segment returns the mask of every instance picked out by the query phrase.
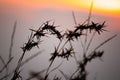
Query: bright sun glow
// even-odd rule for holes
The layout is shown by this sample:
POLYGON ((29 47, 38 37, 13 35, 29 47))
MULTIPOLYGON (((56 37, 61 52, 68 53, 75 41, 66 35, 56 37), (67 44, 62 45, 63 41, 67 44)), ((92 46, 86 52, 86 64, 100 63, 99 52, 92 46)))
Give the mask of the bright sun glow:
MULTIPOLYGON (((57 7, 57 10, 61 10, 59 9, 66 10, 66 9, 73 10, 80 10, 78 11, 84 10, 88 11, 90 8, 91 2, 92 0, 0 0, 0 5, 4 3, 1 2, 5 2, 4 4, 6 5, 11 4, 13 5, 22 7, 23 6, 25 10, 28 6, 29 9, 38 9, 43 8, 41 9, 49 8, 56 9, 57 7)), ((93 10, 95 12, 99 14, 105 14, 109 15, 107 14, 114 15, 120 15, 120 0, 93 0, 94 1, 93 10)))
MULTIPOLYGON (((96 12, 101 13, 103 13, 106 14, 104 13, 109 14, 107 13, 114 15, 112 14, 116 14, 120 15, 120 0, 93 0, 94 1, 93 10, 96 12)), ((84 3, 87 3, 83 6, 85 6, 89 5, 90 6, 90 4, 92 0, 88 0, 84 0, 84 3)), ((88 7, 88 8, 89 8, 89 7, 88 7)))
POLYGON ((94 3, 95 7, 101 8, 102 9, 115 10, 120 9, 120 0, 94 0, 94 3))

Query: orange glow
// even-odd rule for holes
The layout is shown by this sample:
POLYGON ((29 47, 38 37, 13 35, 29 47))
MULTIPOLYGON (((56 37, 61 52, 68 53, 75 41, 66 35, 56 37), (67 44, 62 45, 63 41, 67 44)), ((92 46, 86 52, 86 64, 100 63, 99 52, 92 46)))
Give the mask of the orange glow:
MULTIPOLYGON (((0 2, 1 4, 5 3, 6 7, 9 3, 10 4, 18 6, 21 6, 25 8, 34 9, 39 9, 43 8, 41 9, 47 8, 58 9, 67 10, 65 9, 69 10, 67 9, 71 10, 84 11, 82 10, 87 11, 88 11, 90 7, 90 5, 92 0, 1 0, 0 2)), ((107 15, 118 16, 120 15, 120 0, 94 0, 93 12, 99 14, 107 15)))
MULTIPOLYGON (((94 2, 93 11, 97 12, 97 13, 110 15, 115 16, 119 16, 120 14, 120 0, 94 0, 94 2)), ((88 3, 91 3, 89 2, 93 0, 85 0, 85 3, 89 5, 91 5, 88 3)))

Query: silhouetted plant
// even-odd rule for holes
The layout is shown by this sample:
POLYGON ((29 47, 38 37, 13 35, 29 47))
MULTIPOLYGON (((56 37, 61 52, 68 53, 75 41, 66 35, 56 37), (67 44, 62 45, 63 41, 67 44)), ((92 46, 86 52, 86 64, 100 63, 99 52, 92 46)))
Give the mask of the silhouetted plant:
POLYGON ((69 56, 73 57, 72 56, 72 54, 76 53, 74 51, 73 53, 73 48, 72 47, 69 49, 65 48, 65 50, 61 50, 63 51, 58 55, 58 57, 65 58, 68 60, 69 56))
MULTIPOLYGON (((51 56, 49 60, 49 64, 50 63, 47 69, 38 72, 32 71, 30 73, 30 77, 29 77, 25 80, 31 80, 34 78, 36 78, 38 80, 50 80, 49 77, 49 76, 53 71, 58 70, 63 76, 66 80, 86 80, 87 78, 88 73, 86 69, 87 64, 91 62, 93 60, 97 58, 101 58, 103 56, 104 52, 104 50, 99 50, 99 48, 103 46, 105 44, 112 39, 118 35, 113 35, 113 36, 107 39, 96 47, 91 52, 89 51, 90 45, 92 42, 96 33, 100 34, 98 35, 102 34, 103 31, 107 31, 107 30, 103 28, 107 27, 105 25, 105 21, 101 24, 90 20, 91 18, 91 14, 93 3, 93 1, 90 8, 88 19, 83 23, 82 24, 78 24, 75 17, 74 12, 72 12, 72 14, 74 21, 75 25, 73 30, 70 30, 64 31, 63 35, 62 32, 58 30, 57 29, 58 26, 55 26, 54 21, 51 25, 51 21, 47 21, 40 26, 37 30, 31 29, 30 28, 31 33, 29 38, 28 40, 21 48, 23 52, 19 59, 18 60, 18 64, 17 62, 16 67, 13 71, 13 72, 5 74, 5 76, 1 77, 0 80, 2 80, 6 79, 12 75, 11 78, 11 80, 16 80, 20 79, 23 80, 22 75, 20 75, 21 71, 21 67, 40 54, 42 52, 39 52, 31 56, 27 59, 24 62, 23 59, 26 53, 30 51, 35 47, 39 48, 42 41, 41 38, 43 37, 52 36, 50 35, 55 36, 55 38, 59 40, 59 45, 58 43, 56 47, 55 45, 54 51, 51 53, 51 56), (68 62, 71 56, 72 58, 74 54, 74 59, 76 54, 75 49, 72 43, 73 42, 78 42, 81 40, 81 45, 83 49, 83 55, 81 60, 76 60, 77 69, 73 72, 71 76, 69 77, 61 70, 59 68, 62 64, 62 63, 56 67, 51 70, 52 69, 50 69, 56 59, 56 58, 67 59, 68 62), (89 40, 87 36, 90 36, 87 34, 91 34, 92 36, 90 40, 89 40), (81 36, 85 37, 83 41, 81 39, 81 36), (44 74, 44 76, 40 75, 43 74, 44 74), (84 40, 84 44, 83 42, 84 40), (45 71, 45 75, 44 73, 45 71), (70 46, 67 46, 68 45, 70 46)), ((7 68, 9 69, 9 65, 13 58, 12 51, 14 37, 17 23, 15 21, 13 31, 11 38, 11 43, 9 53, 9 59, 7 63, 5 63, 5 62, 1 55, 0 56, 0 60, 4 66, 0 70, 0 75, 6 68, 6 72, 8 71, 7 68)), ((55 75, 53 79, 54 80, 62 80, 62 77, 55 75)))
MULTIPOLYGON (((41 25, 38 30, 30 29, 31 33, 29 38, 28 40, 21 49, 23 50, 23 54, 21 56, 18 61, 18 63, 15 69, 12 74, 13 74, 13 77, 10 79, 13 80, 22 79, 22 75, 21 77, 20 72, 21 72, 20 67, 22 66, 26 63, 34 58, 41 53, 39 52, 35 54, 36 55, 31 56, 27 59, 24 62, 23 59, 25 55, 26 51, 29 51, 35 47, 37 47, 39 48, 41 42, 41 38, 44 37, 48 36, 55 35, 55 37, 59 40, 59 44, 54 49, 54 51, 51 55, 50 60, 49 58, 50 63, 47 69, 46 69, 42 72, 37 72, 39 73, 34 72, 31 72, 30 75, 31 77, 26 80, 32 80, 30 79, 34 78, 42 80, 48 80, 48 76, 54 71, 58 69, 62 64, 61 64, 53 69, 51 71, 50 69, 52 65, 56 58, 58 58, 67 59, 69 62, 69 58, 76 54, 75 50, 74 52, 74 46, 73 48, 72 42, 79 42, 79 41, 82 35, 84 37, 88 36, 88 33, 84 33, 84 32, 89 30, 89 34, 93 34, 93 35, 89 42, 88 40, 88 45, 84 44, 83 44, 85 52, 84 50, 83 55, 83 59, 78 61, 77 62, 78 67, 74 73, 69 77, 63 72, 64 71, 59 70, 61 74, 65 77, 66 80, 86 80, 87 78, 88 73, 86 69, 87 64, 93 60, 93 59, 97 58, 101 58, 104 53, 104 50, 101 51, 99 50, 98 49, 107 42, 117 36, 115 35, 109 38, 96 47, 92 52, 88 52, 88 50, 93 39, 96 33, 100 34, 99 35, 104 31, 107 31, 103 28, 105 28, 105 22, 101 23, 103 24, 93 22, 92 20, 90 24, 85 24, 85 23, 81 25, 79 23, 78 25, 76 24, 74 29, 73 30, 69 30, 65 31, 64 35, 62 35, 60 31, 55 28, 58 27, 54 25, 54 22, 51 26, 50 21, 47 21, 41 25), (46 72, 45 76, 44 77, 39 74, 46 72), (67 46, 68 44, 69 46, 69 47, 67 46)), ((7 65, 2 57, 0 57, 0 59, 4 65, 4 66, 0 71, 1 74, 5 68, 6 70, 9 63, 10 63, 13 58, 9 59, 9 60, 7 63, 7 65)), ((56 76, 52 79, 55 80, 59 80, 63 79, 56 76)), ((9 75, 6 74, 6 76, 2 77, 0 80, 6 79, 9 75)), ((13 44, 13 39, 12 42, 13 44)))

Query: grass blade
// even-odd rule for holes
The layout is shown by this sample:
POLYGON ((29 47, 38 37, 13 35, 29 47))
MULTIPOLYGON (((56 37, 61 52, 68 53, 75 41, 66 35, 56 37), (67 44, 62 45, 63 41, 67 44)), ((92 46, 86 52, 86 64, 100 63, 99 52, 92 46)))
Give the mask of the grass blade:
POLYGON ((5 66, 5 62, 3 58, 2 57, 1 55, 0 58, 0 59, 3 65, 5 66))
POLYGON ((66 80, 69 80, 68 76, 63 72, 64 71, 59 70, 62 75, 63 75, 66 80))
POLYGON ((74 11, 72 11, 72 14, 75 25, 77 25, 76 17, 75 16, 74 11))
POLYGON ((94 49, 94 51, 101 47, 102 46, 106 43, 111 40, 117 36, 117 34, 114 35, 103 42, 94 49))
POLYGON ((16 30, 17 25, 17 21, 15 21, 12 34, 11 37, 11 41, 9 51, 9 60, 12 56, 12 50, 14 43, 14 38, 16 30))
POLYGON ((21 67, 25 64, 27 63, 36 57, 41 54, 42 51, 40 51, 35 54, 31 56, 27 59, 21 63, 21 67))
POLYGON ((12 61, 13 57, 11 58, 10 59, 4 66, 0 71, 0 73, 8 66, 11 61, 12 61))

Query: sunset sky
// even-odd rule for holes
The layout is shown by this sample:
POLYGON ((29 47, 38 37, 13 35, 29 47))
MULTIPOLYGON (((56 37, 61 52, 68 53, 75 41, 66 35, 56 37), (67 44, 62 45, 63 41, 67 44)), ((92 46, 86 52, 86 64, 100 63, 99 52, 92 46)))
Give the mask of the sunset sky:
MULTIPOLYGON (((90 6, 90 4, 92 0, 1 0, 0 3, 0 5, 4 5, 6 7, 10 6, 11 7, 19 7, 19 8, 21 7, 25 9, 26 9, 26 8, 35 10, 36 9, 46 9, 44 8, 54 9, 69 10, 75 10, 79 11, 83 10, 88 11, 88 10, 90 6)), ((94 2, 94 6, 93 11, 94 11, 99 14, 110 15, 114 16, 116 16, 114 15, 119 16, 120 12, 120 0, 93 0, 94 2)))
MULTIPOLYGON (((17 58, 15 58, 16 60, 19 56, 21 55, 16 53, 21 53, 22 50, 20 48, 27 40, 30 33, 29 29, 31 28, 36 29, 44 22, 48 20, 55 20, 55 25, 59 25, 60 26, 60 30, 72 29, 75 24, 74 23, 72 15, 72 11, 74 11, 76 17, 77 23, 83 23, 88 17, 88 15, 90 8, 92 0, 0 0, 0 49, 0 55, 1 55, 6 59, 7 59, 9 48, 10 43, 10 39, 14 23, 16 19, 17 21, 17 28, 15 36, 14 44, 13 49, 13 53, 17 58)), ((102 38, 96 38, 96 43, 93 44, 99 43, 105 40, 109 37, 115 34, 119 35, 113 40, 106 45, 104 49, 105 49, 105 54, 103 58, 103 62, 98 61, 91 64, 94 64, 89 67, 91 73, 93 69, 92 77, 98 77, 98 79, 96 80, 119 80, 120 78, 120 63, 119 65, 120 57, 120 9, 120 0, 93 0, 93 4, 91 20, 97 22, 101 23, 105 21, 106 21, 106 27, 108 31, 104 33, 102 38)), ((49 56, 47 55, 42 54, 43 57, 39 57, 31 63, 26 66, 31 66, 30 69, 28 70, 35 69, 39 70, 39 66, 41 66, 41 69, 44 69, 45 65, 49 66, 47 61, 44 62, 42 66, 38 64, 37 59, 41 60, 45 60, 49 58, 49 56), (34 64, 33 63, 38 66, 32 66, 34 64)), ((52 40, 45 40, 48 41, 46 44, 43 44, 44 48, 48 49, 52 47, 49 47, 54 45, 51 43, 56 41, 54 39, 52 40), (50 46, 48 46, 49 43, 50 46)), ((70 64, 63 68, 63 70, 65 70, 71 73, 70 69, 72 68, 67 68, 70 64)), ((30 53, 36 53, 35 49, 30 53)), ((51 50, 46 50, 46 53, 50 51, 51 50)), ((16 64, 15 60, 13 63, 15 62, 16 64)))

